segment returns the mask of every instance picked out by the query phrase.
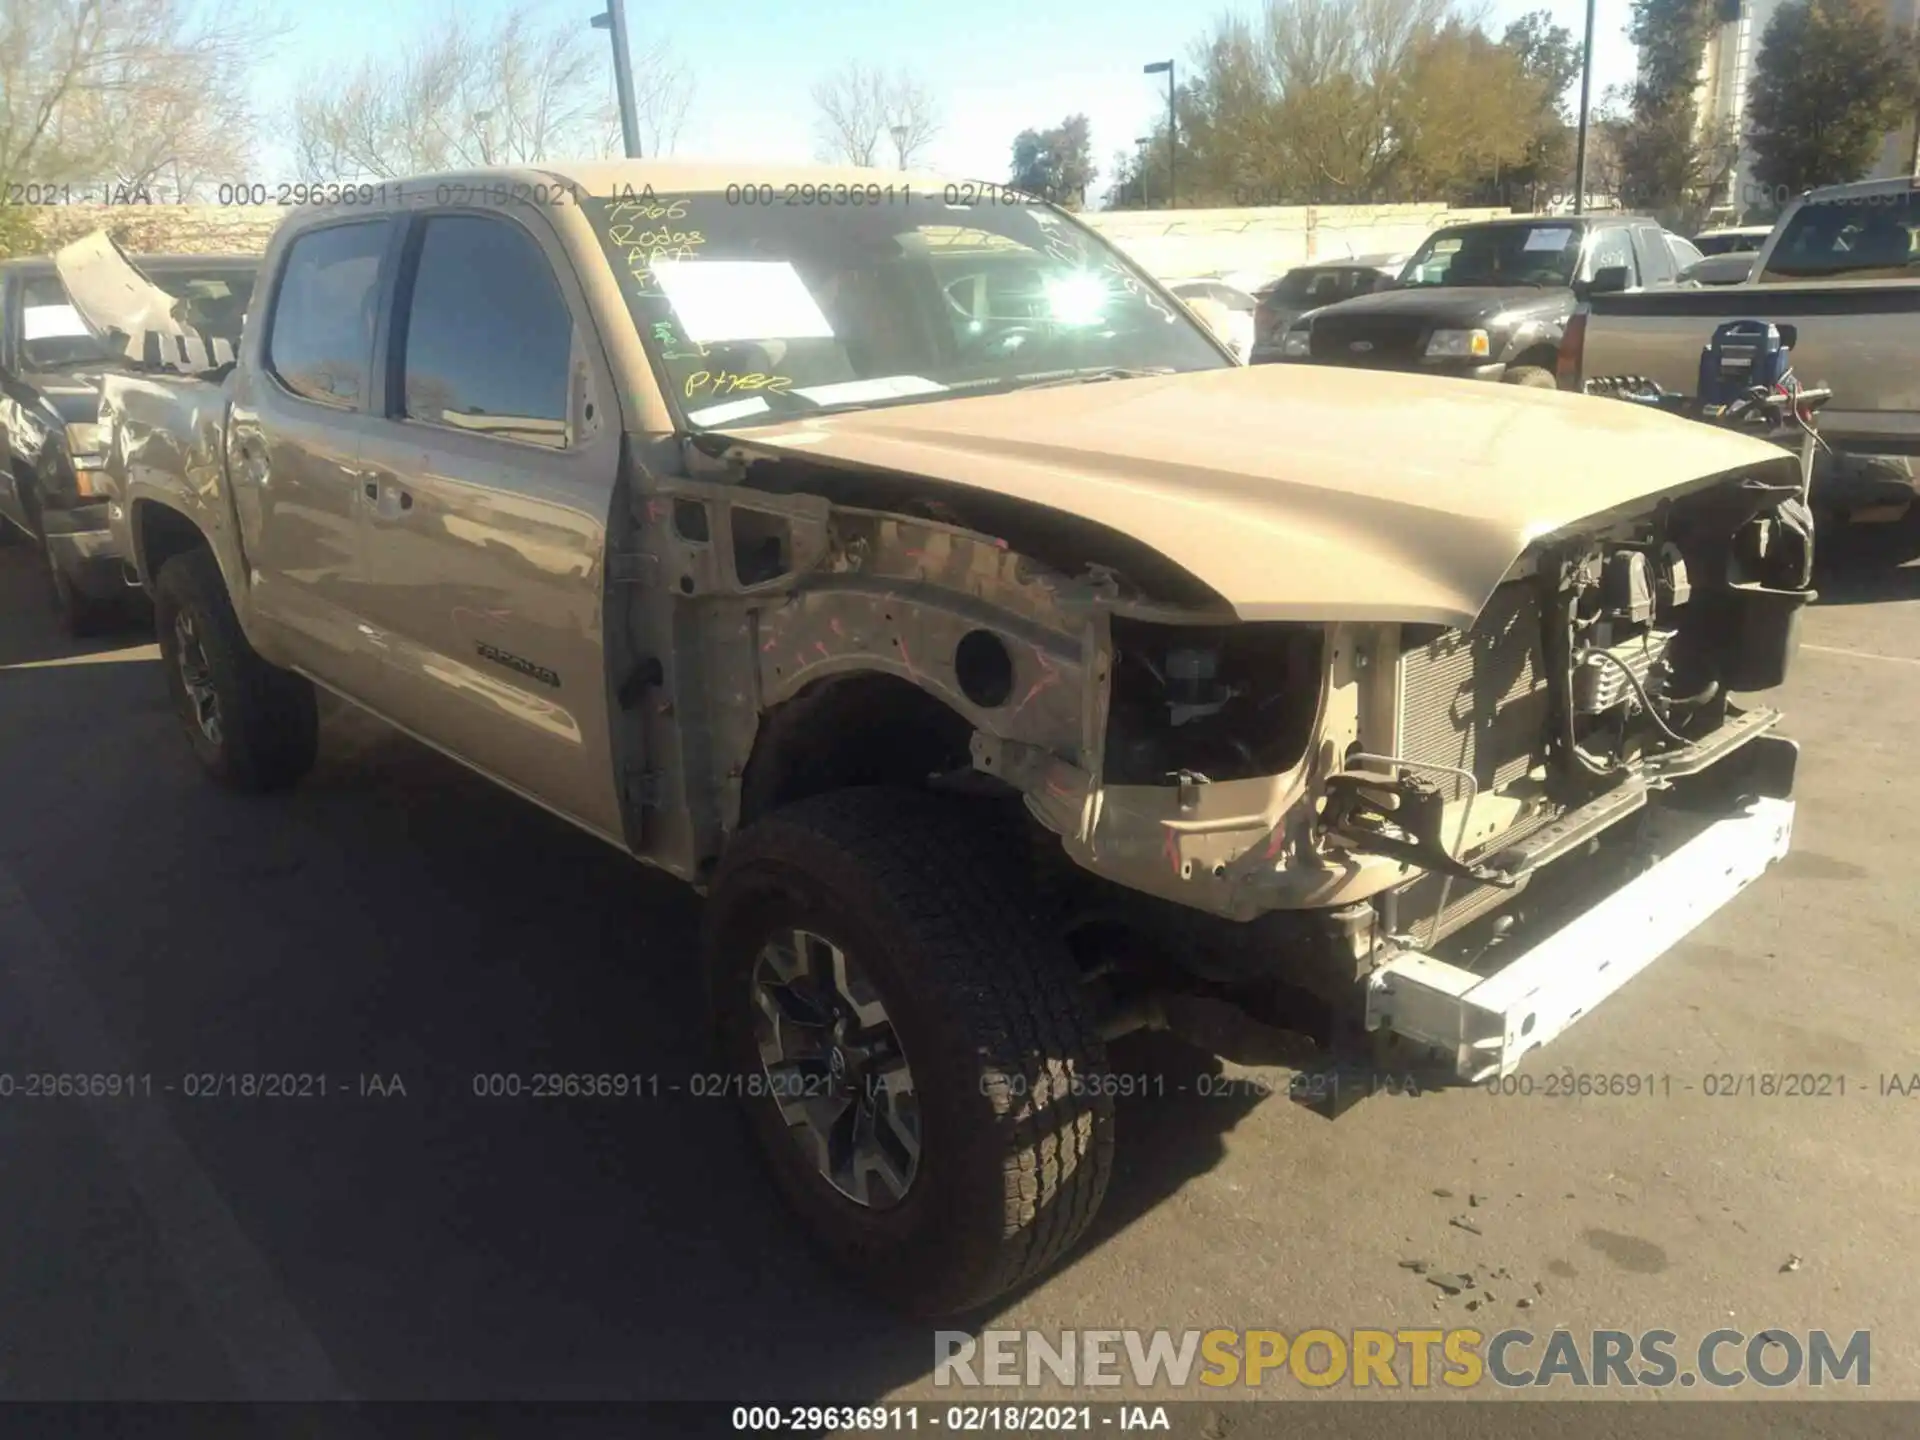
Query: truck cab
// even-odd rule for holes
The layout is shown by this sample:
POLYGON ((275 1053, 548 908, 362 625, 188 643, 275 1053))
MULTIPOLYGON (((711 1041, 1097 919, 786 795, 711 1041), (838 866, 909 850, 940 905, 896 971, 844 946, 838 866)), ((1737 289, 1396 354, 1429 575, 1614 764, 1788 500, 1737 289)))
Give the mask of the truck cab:
POLYGON ((1289 1057, 1307 1098, 1337 1110, 1384 1075, 1460 1084, 1509 1074, 1786 853, 1796 752, 1773 711, 1734 699, 1783 675, 1807 589, 1792 529, 1771 522, 1800 479, 1778 447, 1581 398, 1404 375, 1240 364, 1188 306, 1070 214, 1018 192, 924 175, 628 162, 393 181, 281 224, 230 376, 111 376, 103 400, 115 529, 154 597, 162 673, 189 747, 214 778, 247 793, 292 786, 317 759, 319 690, 334 692, 706 896, 701 965, 721 1092, 737 1098, 773 1183, 816 1243, 865 1285, 917 1314, 956 1314, 989 1302, 1063 1259, 1097 1212, 1112 1166, 1117 1088, 1107 1045, 1138 1030, 1168 1030, 1222 1053, 1289 1057))

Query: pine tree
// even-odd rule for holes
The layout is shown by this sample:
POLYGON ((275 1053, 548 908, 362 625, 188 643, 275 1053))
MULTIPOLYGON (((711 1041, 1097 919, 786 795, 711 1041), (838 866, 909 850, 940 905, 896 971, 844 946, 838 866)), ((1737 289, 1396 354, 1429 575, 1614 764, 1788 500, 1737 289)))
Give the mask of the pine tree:
POLYGON ((1775 13, 1764 34, 1756 60, 1746 114, 1747 142, 1754 154, 1753 175, 1770 200, 1781 202, 1809 187, 1857 180, 1871 168, 1885 133, 1912 118, 1917 97, 1915 45, 1911 36, 1891 31, 1885 9, 1875 0, 1788 0, 1775 13))

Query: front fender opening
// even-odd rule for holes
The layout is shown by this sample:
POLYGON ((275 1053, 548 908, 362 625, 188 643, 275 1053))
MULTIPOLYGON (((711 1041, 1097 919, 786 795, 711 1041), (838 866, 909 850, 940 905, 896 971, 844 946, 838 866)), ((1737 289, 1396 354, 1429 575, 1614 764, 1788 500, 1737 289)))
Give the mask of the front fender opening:
POLYGON ((1321 626, 1283 623, 1224 626, 1163 626, 1116 617, 1112 622, 1113 678, 1106 737, 1104 779, 1115 785, 1171 785, 1182 770, 1218 782, 1281 774, 1299 764, 1311 740, 1322 688, 1325 635, 1321 626))

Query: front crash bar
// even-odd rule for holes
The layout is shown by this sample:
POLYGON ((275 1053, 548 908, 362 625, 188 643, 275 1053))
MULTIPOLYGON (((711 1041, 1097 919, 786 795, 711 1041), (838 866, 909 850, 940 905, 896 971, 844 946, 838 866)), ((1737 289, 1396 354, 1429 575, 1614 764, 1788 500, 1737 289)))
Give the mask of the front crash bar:
POLYGON ((1491 974, 1482 975, 1420 951, 1403 951, 1368 977, 1365 1026, 1398 1034, 1451 1056, 1458 1080, 1478 1083, 1512 1072, 1525 1054, 1549 1042, 1638 974, 1759 877, 1789 849, 1795 806, 1790 798, 1746 799, 1739 810, 1698 828, 1697 816, 1681 839, 1685 817, 1650 808, 1645 839, 1661 859, 1491 974))

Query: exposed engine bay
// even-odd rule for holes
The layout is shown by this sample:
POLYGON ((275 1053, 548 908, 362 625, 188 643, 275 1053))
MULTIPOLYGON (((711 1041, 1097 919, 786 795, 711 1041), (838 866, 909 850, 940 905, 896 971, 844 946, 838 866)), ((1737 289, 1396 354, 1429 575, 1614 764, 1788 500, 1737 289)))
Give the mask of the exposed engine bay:
POLYGON ((1320 832, 1333 847, 1415 863, 1429 872, 1386 897, 1385 928, 1396 933, 1419 921, 1432 941, 1495 907, 1534 870, 1602 827, 1588 824, 1576 836, 1555 831, 1627 781, 1636 795, 1699 771, 1772 723, 1772 712, 1742 711, 1731 696, 1779 685, 1791 659, 1812 573, 1812 518, 1793 486, 1747 478, 1661 507, 1647 522, 1606 534, 1543 547, 1531 574, 1503 584, 1472 631, 1426 638, 1403 631, 1393 744, 1382 754, 1354 745, 1343 771, 1328 778, 1320 832), (1468 828, 1475 806, 1492 806, 1500 816, 1487 831, 1468 828))

